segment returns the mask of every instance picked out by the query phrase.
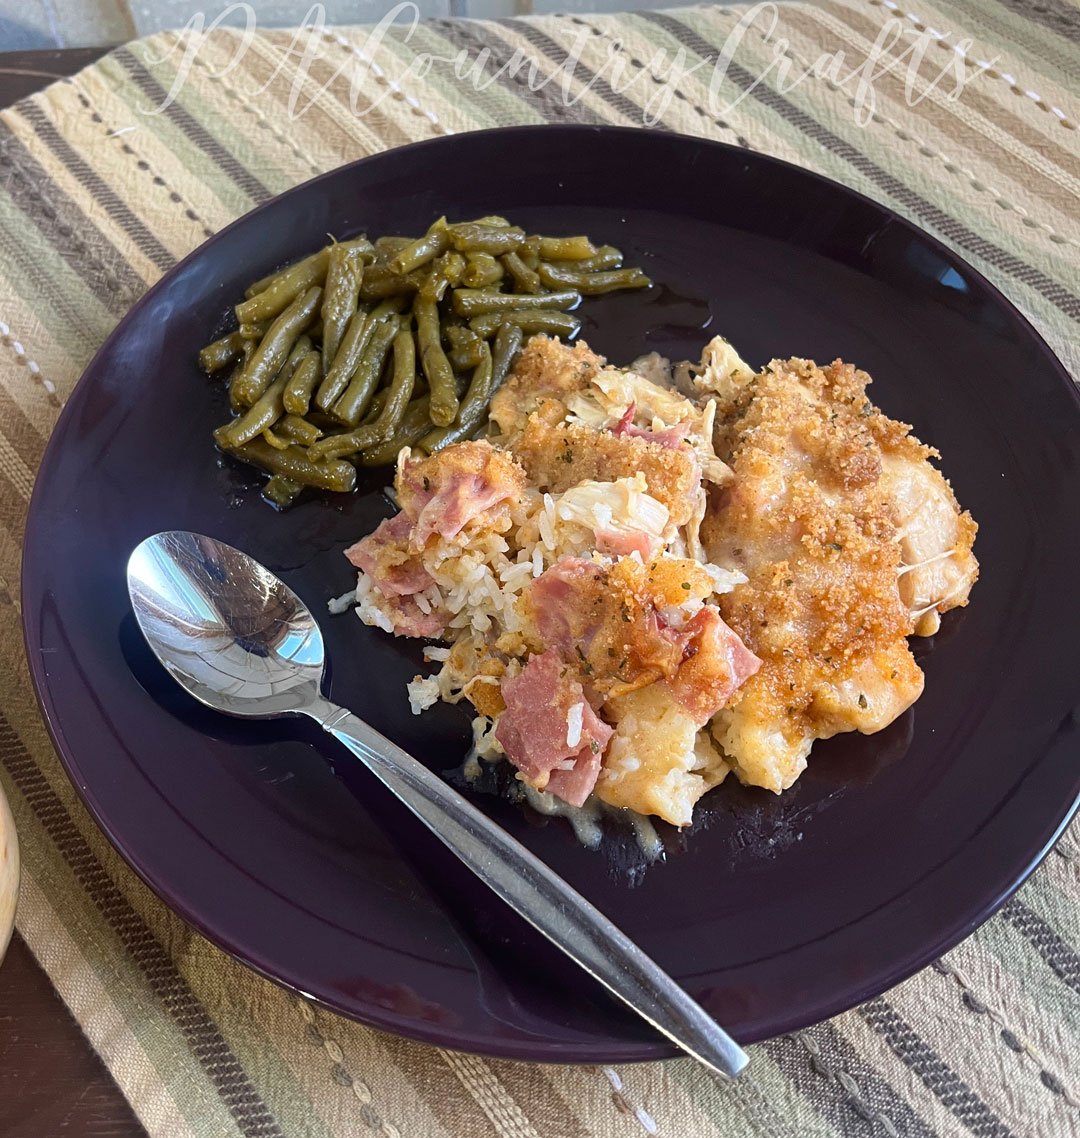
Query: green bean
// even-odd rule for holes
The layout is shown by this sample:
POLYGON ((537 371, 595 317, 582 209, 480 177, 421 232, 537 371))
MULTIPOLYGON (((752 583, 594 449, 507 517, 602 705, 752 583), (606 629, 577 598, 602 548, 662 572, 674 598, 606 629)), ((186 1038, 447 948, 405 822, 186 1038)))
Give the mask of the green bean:
POLYGON ((309 262, 319 257, 324 250, 320 251, 298 261, 289 263, 260 278, 247 287, 244 294, 245 298, 249 299, 264 291, 269 287, 283 274, 294 270, 298 270, 309 262))
POLYGON ((571 237, 540 237, 539 242, 538 254, 544 260, 565 260, 580 261, 596 255, 597 250, 587 236, 573 236, 571 237))
POLYGON ((281 374, 291 377, 306 354, 312 350, 312 339, 306 332, 297 339, 283 366, 281 374))
POLYGON ((471 370, 478 366, 482 355, 481 349, 482 339, 467 326, 444 325, 444 333, 452 346, 447 355, 456 371, 471 370))
POLYGON ((483 353, 482 349, 485 342, 477 336, 472 343, 452 348, 447 354, 453 368, 457 371, 471 370, 478 366, 481 361, 483 353))
MULTIPOLYGON (((245 299, 250 299, 267 288, 284 269, 283 268, 275 271, 260 278, 245 288, 244 295, 245 299)), ((285 266, 285 267, 290 269, 293 265, 285 266)))
POLYGON ((448 320, 443 321, 443 334, 453 347, 463 347, 476 343, 479 337, 463 323, 452 323, 448 320))
POLYGON ((520 247, 524 241, 526 236, 523 230, 517 227, 494 226, 466 222, 449 226, 448 230, 453 247, 462 253, 473 253, 484 252, 492 254, 500 254, 520 247))
POLYGON ((283 414, 282 395, 288 378, 282 373, 249 408, 241 417, 217 429, 214 433, 214 437, 223 449, 233 449, 246 443, 253 439, 275 423, 283 414))
POLYGON ((514 281, 514 286, 519 292, 531 294, 539 293, 542 287, 540 279, 537 273, 526 265, 517 252, 511 251, 500 258, 502 265, 514 281))
POLYGON ((336 419, 350 427, 356 426, 364 415, 378 385, 389 350, 400 325, 399 319, 395 317, 378 322, 349 386, 333 406, 331 413, 336 419))
POLYGON ((445 267, 436 262, 427 273, 425 280, 420 289, 419 295, 432 300, 437 303, 442 300, 450 284, 449 280, 444 271, 445 267))
POLYGON ((286 450, 291 444, 289 439, 283 437, 279 437, 269 426, 261 432, 260 437, 269 445, 277 450, 286 450))
POLYGON ((262 496, 272 504, 280 509, 285 509, 292 505, 303 489, 302 485, 282 475, 273 475, 263 487, 262 496))
POLYGON ((453 422, 458 409, 458 399, 455 388, 453 370, 442 348, 438 309, 434 300, 421 294, 415 301, 413 308, 417 331, 417 339, 422 366, 429 385, 431 400, 430 411, 432 421, 438 425, 446 426, 453 422))
POLYGON ((349 492, 356 487, 356 469, 349 463, 341 460, 318 462, 312 462, 304 448, 294 445, 279 451, 261 439, 256 439, 239 447, 231 448, 228 452, 275 475, 281 475, 302 485, 330 491, 349 492))
POLYGON ((491 395, 495 393, 503 383, 523 342, 524 336, 522 328, 516 325, 504 322, 498 327, 492 347, 492 368, 491 395))
POLYGON ((244 411, 244 406, 240 401, 237 389, 239 379, 244 373, 255 347, 253 341, 245 341, 242 357, 230 374, 228 382, 228 388, 230 408, 236 415, 244 411))
POLYGON ((291 441, 296 442, 309 447, 320 439, 324 432, 319 427, 300 416, 292 413, 285 413, 275 426, 277 431, 291 441))
POLYGON ((323 324, 322 359, 324 372, 329 370, 340 344, 348 323, 357 307, 365 263, 373 254, 371 244, 362 238, 362 242, 351 242, 336 244, 329 250, 325 292, 321 312, 323 324))
POLYGON ((450 243, 450 239, 446 226, 446 220, 444 216, 434 223, 423 237, 419 238, 396 253, 389 259, 389 268, 394 272, 404 275, 424 266, 446 251, 450 243))
POLYGON ((580 293, 567 289, 542 295, 522 295, 485 290, 457 289, 453 293, 452 303, 454 311, 460 315, 470 317, 491 313, 537 309, 558 309, 571 308, 581 301, 580 293))
POLYGON ((250 323, 240 323, 238 330, 238 335, 243 339, 253 341, 259 341, 264 337, 271 324, 266 321, 261 321, 250 323))
POLYGON ((321 439, 309 451, 310 457, 316 461, 331 461, 349 457, 386 441, 387 437, 386 433, 382 432, 376 423, 365 423, 348 431, 321 439))
POLYGON ((285 362, 296 340, 313 320, 322 298, 322 287, 313 286, 295 300, 277 317, 252 355, 242 374, 235 382, 236 397, 243 406, 251 406, 269 385, 285 362))
POLYGON ((312 394, 322 378, 319 352, 310 350, 292 373, 286 386, 283 396, 283 405, 286 412, 297 415, 305 415, 309 408, 312 394))
POLYGON ((414 239, 406 236, 390 235, 377 238, 374 244, 376 263, 384 264, 401 250, 412 244, 414 239))
POLYGON ((519 250, 517 250, 519 256, 526 267, 535 271, 540 261, 540 256, 539 252, 540 244, 540 238, 534 235, 527 238, 519 250))
POLYGON ((398 429, 390 439, 385 442, 370 447, 361 453, 359 461, 363 467, 374 467, 393 464, 402 446, 411 446, 431 430, 429 396, 423 396, 410 403, 398 429))
POLYGON ((384 407, 380 412, 377 422, 389 437, 397 428, 404 416, 416 386, 416 366, 414 337, 410 328, 402 326, 395 336, 393 344, 394 368, 384 407))
POLYGON ((325 282, 327 269, 328 251, 324 249, 278 274, 265 289, 236 306, 237 319, 242 324, 276 318, 292 304, 297 298, 306 293, 314 286, 320 286, 325 282))
POLYGON ((484 288, 495 284, 504 277, 504 268, 494 256, 488 253, 471 253, 466 257, 467 267, 461 278, 461 283, 471 288, 484 288))
POLYGON ((500 313, 489 313, 470 319, 470 326, 481 338, 488 339, 495 335, 501 322, 518 326, 523 332, 556 335, 573 336, 580 328, 580 320, 569 314, 553 310, 529 310, 500 313))
POLYGON ((508 219, 504 217, 496 215, 488 215, 483 217, 463 222, 456 223, 460 225, 474 225, 497 228, 506 228, 510 227, 510 223, 508 219))
POLYGON ((584 295, 594 295, 624 289, 648 287, 652 283, 649 277, 639 268, 626 268, 608 271, 592 272, 578 272, 568 269, 558 268, 549 263, 541 263, 537 271, 545 285, 552 288, 574 288, 584 295))
POLYGON ((463 438, 478 426, 486 414, 491 393, 492 371, 492 352, 484 342, 481 360, 474 372, 468 388, 460 406, 456 421, 451 425, 431 431, 420 439, 417 445, 431 454, 463 438))
POLYGON ((374 422, 381 413, 384 407, 388 393, 388 389, 384 387, 376 393, 369 405, 365 418, 361 421, 361 426, 374 422))
POLYGON ((369 313, 357 312, 350 321, 337 356, 318 389, 315 398, 316 407, 328 413, 348 386, 361 361, 377 325, 389 316, 398 312, 403 305, 401 298, 387 298, 369 313))
POLYGON ((412 332, 407 327, 396 331, 393 342, 394 358, 394 373, 389 388, 381 392, 372 402, 370 410, 378 412, 373 418, 371 413, 366 421, 355 430, 323 439, 312 447, 309 454, 312 459, 332 459, 346 456, 387 441, 396 431, 405 417, 415 384, 415 354, 412 332))
POLYGON ((221 370, 242 357, 245 340, 238 332, 233 332, 207 345, 199 351, 198 361, 200 368, 209 375, 221 370))
POLYGON ((606 270, 621 267, 623 259, 622 251, 613 246, 607 245, 598 248, 594 256, 581 261, 561 260, 554 260, 550 263, 556 268, 581 272, 590 272, 606 270))
POLYGON ((447 279, 451 287, 458 287, 461 283, 467 267, 466 257, 455 250, 449 250, 438 259, 437 263, 443 276, 447 279))
POLYGON ((366 270, 360 288, 360 299, 366 301, 381 300, 402 293, 417 292, 424 280, 424 273, 405 276, 395 273, 384 265, 376 264, 366 270))

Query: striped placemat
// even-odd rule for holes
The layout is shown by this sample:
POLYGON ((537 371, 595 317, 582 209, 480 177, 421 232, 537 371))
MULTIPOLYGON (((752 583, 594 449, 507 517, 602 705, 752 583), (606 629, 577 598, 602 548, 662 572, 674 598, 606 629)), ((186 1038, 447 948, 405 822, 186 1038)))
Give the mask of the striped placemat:
POLYGON ((116 51, 91 68, 0 115, 0 605, 0 775, 16 816, 25 859, 18 927, 152 1135, 521 1138, 941 1135, 999 1138, 1080 1134, 1080 830, 1065 836, 1032 881, 983 929, 919 976, 847 1015, 754 1048, 750 1075, 725 1086, 686 1061, 623 1067, 548 1067, 487 1060, 410 1044, 332 1016, 245 971, 172 916, 127 869, 87 816, 53 755, 30 690, 18 626, 19 556, 25 509, 45 441, 83 366, 130 304, 177 260, 226 223, 278 192, 343 162, 416 139, 498 125, 563 121, 653 125, 780 155, 879 198, 951 244, 1027 312, 1074 374, 1080 371, 1080 11, 1070 0, 820 0, 816 3, 472 22, 445 20, 389 30, 330 28, 296 40, 287 32, 159 35, 116 51))

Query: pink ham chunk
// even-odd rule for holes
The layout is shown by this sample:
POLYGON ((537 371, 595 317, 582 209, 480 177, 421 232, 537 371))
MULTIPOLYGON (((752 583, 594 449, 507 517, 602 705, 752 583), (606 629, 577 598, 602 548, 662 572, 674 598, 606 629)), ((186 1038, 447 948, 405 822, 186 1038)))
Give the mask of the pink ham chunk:
POLYGON ((448 618, 446 613, 438 610, 425 613, 411 596, 388 598, 386 607, 390 610, 390 617, 394 627, 394 635, 421 638, 438 638, 446 628, 448 618))
POLYGON ((409 546, 418 552, 434 534, 452 539, 471 521, 505 501, 517 498, 523 491, 525 479, 524 471, 511 456, 482 441, 460 443, 425 459, 406 463, 398 480, 397 492, 403 511, 414 521, 409 546))
POLYGON ((594 788, 602 765, 602 752, 598 745, 594 753, 591 745, 582 748, 573 759, 570 769, 561 766, 551 772, 545 790, 573 806, 578 807, 582 806, 594 788))
POLYGON ((446 613, 439 611, 424 612, 414 597, 434 582, 419 558, 408 546, 413 522, 402 512, 383 522, 370 534, 344 551, 345 555, 354 566, 368 576, 385 601, 383 606, 392 624, 395 635, 427 638, 438 637, 445 628, 448 618, 446 613))
POLYGON ((738 688, 761 667, 761 660, 744 645, 740 637, 725 623, 716 607, 709 605, 701 609, 678 634, 684 641, 684 659, 675 674, 664 681, 668 684, 675 698, 701 727, 726 704, 738 688))
POLYGON ((586 699, 580 682, 567 670, 557 650, 549 649, 543 653, 531 656, 521 674, 503 681, 501 691, 506 707, 499 720, 495 738, 527 781, 539 789, 547 789, 573 805, 581 805, 592 791, 600 768, 600 759, 612 733, 612 728, 599 719, 586 699), (572 707, 584 703, 580 739, 568 744, 568 716, 572 707))
POLYGON ((351 563, 370 577, 384 595, 407 596, 423 591, 432 583, 432 579, 418 557, 409 550, 409 540, 413 524, 403 511, 391 518, 384 520, 373 532, 345 550, 345 556, 351 563))
POLYGON ((660 552, 663 546, 662 540, 643 530, 611 530, 598 528, 594 531, 598 551, 618 556, 628 556, 636 552, 640 555, 643 561, 647 561, 660 552))
POLYGON ((586 652, 589 644, 581 642, 580 595, 587 584, 600 580, 604 574, 603 567, 580 558, 566 557, 552 566, 532 582, 529 592, 530 604, 539 637, 545 645, 554 645, 569 657, 578 646, 586 652))
POLYGON ((673 449, 684 445, 690 430, 690 423, 680 423, 660 431, 655 431, 635 426, 633 421, 636 405, 631 404, 612 430, 613 435, 640 438, 669 449, 673 449))

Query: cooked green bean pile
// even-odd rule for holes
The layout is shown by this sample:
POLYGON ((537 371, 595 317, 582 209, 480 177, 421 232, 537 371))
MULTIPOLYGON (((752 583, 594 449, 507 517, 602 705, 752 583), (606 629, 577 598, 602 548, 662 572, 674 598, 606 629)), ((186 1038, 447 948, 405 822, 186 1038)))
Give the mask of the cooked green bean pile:
POLYGON ((228 387, 234 418, 213 433, 220 449, 271 474, 263 496, 279 508, 290 506, 305 486, 347 493, 356 487, 356 467, 392 464, 403 445, 431 453, 483 430, 491 397, 505 379, 526 334, 540 333, 571 338, 581 326, 573 311, 586 296, 650 285, 641 269, 622 267, 622 252, 611 246, 594 246, 587 237, 532 237, 502 217, 452 223, 441 217, 421 237, 385 236, 371 242, 364 236, 332 245, 251 285, 235 310, 238 328, 200 351, 199 366, 210 376, 231 369, 228 387))

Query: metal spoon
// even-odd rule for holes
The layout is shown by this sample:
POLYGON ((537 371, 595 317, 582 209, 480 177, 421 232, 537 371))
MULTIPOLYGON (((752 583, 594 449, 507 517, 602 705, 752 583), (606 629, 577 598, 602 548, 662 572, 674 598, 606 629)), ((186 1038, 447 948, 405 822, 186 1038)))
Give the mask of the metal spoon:
POLYGON ((325 654, 322 634, 311 612, 284 583, 243 552, 210 537, 174 530, 146 538, 130 555, 126 579, 135 615, 151 649, 176 681, 202 704, 233 716, 263 718, 297 714, 310 716, 351 751, 494 892, 587 971, 679 1047, 711 1069, 733 1078, 749 1061, 738 1045, 664 972, 580 894, 425 766, 345 709, 326 700, 321 693, 325 654))

